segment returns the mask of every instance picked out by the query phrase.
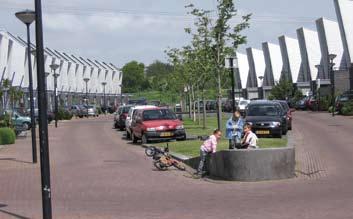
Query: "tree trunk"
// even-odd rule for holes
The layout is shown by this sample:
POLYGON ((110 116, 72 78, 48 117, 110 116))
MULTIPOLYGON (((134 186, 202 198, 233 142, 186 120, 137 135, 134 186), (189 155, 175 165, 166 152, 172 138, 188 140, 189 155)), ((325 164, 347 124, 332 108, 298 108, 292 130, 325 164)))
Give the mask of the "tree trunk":
POLYGON ((195 87, 191 86, 192 97, 193 115, 192 113, 193 117, 193 121, 196 122, 196 111, 195 96, 194 88, 195 87))
POLYGON ((219 47, 220 39, 220 35, 218 35, 218 39, 217 54, 217 64, 216 68, 217 72, 217 81, 218 87, 217 85, 218 93, 218 100, 217 117, 217 128, 221 130, 222 112, 222 105, 221 100, 222 96, 221 91, 221 83, 220 60, 220 45, 219 47))
POLYGON ((202 89, 202 94, 203 108, 203 129, 206 129, 206 103, 204 95, 204 89, 202 89))
POLYGON ((201 121, 200 114, 200 103, 199 90, 199 86, 197 86, 197 109, 198 107, 197 111, 197 115, 198 125, 202 124, 201 123, 200 119, 201 121))
POLYGON ((188 108, 189 112, 189 117, 191 120, 192 116, 192 110, 191 112, 192 106, 192 96, 191 98, 192 94, 191 96, 191 91, 188 91, 189 103, 189 108, 188 106, 189 110, 188 108))

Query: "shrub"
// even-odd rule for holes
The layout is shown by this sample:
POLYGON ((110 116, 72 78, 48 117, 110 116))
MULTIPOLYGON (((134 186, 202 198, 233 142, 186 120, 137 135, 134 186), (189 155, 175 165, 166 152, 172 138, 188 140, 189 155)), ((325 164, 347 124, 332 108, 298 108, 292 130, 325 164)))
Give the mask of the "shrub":
POLYGON ((102 110, 101 107, 96 107, 96 109, 99 115, 102 114, 102 110))
POLYGON ((0 128, 0 145, 13 144, 15 143, 16 136, 14 130, 10 128, 0 128))
POLYGON ((67 110, 66 110, 62 108, 61 107, 58 111, 58 120, 71 120, 73 116, 73 114, 67 110))
POLYGON ((353 102, 348 102, 344 104, 341 110, 343 116, 344 115, 353 115, 353 102))
POLYGON ((327 111, 328 111, 330 107, 330 105, 332 109, 331 102, 331 98, 332 100, 331 96, 322 96, 324 97, 320 97, 320 110, 327 111))
POLYGON ((11 118, 9 114, 5 113, 5 114, 0 116, 0 127, 11 127, 11 118))

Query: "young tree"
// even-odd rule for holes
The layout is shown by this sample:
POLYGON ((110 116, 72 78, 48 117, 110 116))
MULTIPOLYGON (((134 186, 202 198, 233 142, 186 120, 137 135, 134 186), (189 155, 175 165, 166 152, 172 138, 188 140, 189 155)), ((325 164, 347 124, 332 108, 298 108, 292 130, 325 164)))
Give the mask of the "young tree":
POLYGON ((132 93, 137 92, 148 87, 148 83, 147 85, 144 73, 144 67, 145 67, 143 63, 139 63, 136 61, 132 61, 126 64, 125 64, 123 68, 122 67, 123 77, 122 83, 123 85, 123 92, 126 93, 132 93))
POLYGON ((214 59, 216 64, 215 68, 216 68, 217 85, 218 95, 217 100, 218 104, 217 113, 217 124, 219 129, 221 128, 222 114, 221 102, 222 94, 222 86, 221 82, 226 73, 224 65, 224 61, 227 56, 234 56, 235 52, 240 45, 246 43, 246 37, 240 33, 245 29, 249 27, 249 21, 252 14, 241 16, 241 21, 236 25, 232 28, 230 24, 234 18, 239 14, 236 8, 233 0, 218 0, 217 9, 217 14, 218 16, 215 25, 213 29, 213 35, 214 43, 213 47, 215 52, 214 55, 214 59))

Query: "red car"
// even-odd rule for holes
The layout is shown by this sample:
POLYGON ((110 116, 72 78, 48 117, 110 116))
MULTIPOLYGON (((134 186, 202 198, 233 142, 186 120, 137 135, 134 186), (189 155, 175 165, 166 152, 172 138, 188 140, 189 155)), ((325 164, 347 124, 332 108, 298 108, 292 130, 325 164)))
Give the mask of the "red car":
POLYGON ((177 117, 173 111, 167 108, 155 108, 151 109, 140 109, 135 115, 132 121, 131 126, 132 131, 131 136, 134 143, 136 143, 140 138, 143 144, 147 143, 154 140, 174 140, 172 139, 181 140, 186 140, 186 135, 185 130, 183 124, 177 117))
POLYGON ((125 122, 129 111, 132 106, 133 105, 127 105, 123 106, 120 106, 115 114, 114 121, 114 128, 119 129, 122 131, 125 129, 125 122))

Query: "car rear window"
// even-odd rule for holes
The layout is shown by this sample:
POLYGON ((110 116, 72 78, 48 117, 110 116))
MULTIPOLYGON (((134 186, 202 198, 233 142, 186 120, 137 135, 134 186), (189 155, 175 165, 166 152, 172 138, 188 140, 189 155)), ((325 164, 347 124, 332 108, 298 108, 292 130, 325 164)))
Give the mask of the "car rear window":
POLYGON ((279 107, 280 106, 274 105, 251 105, 253 106, 249 106, 247 116, 277 116, 281 115, 281 111, 279 107))
POLYGON ((128 113, 131 107, 132 106, 128 107, 123 107, 122 109, 122 113, 128 113))
POLYGON ((153 120, 157 120, 176 119, 176 115, 171 110, 167 109, 155 109, 153 110, 145 110, 143 113, 143 119, 144 121, 153 120))

